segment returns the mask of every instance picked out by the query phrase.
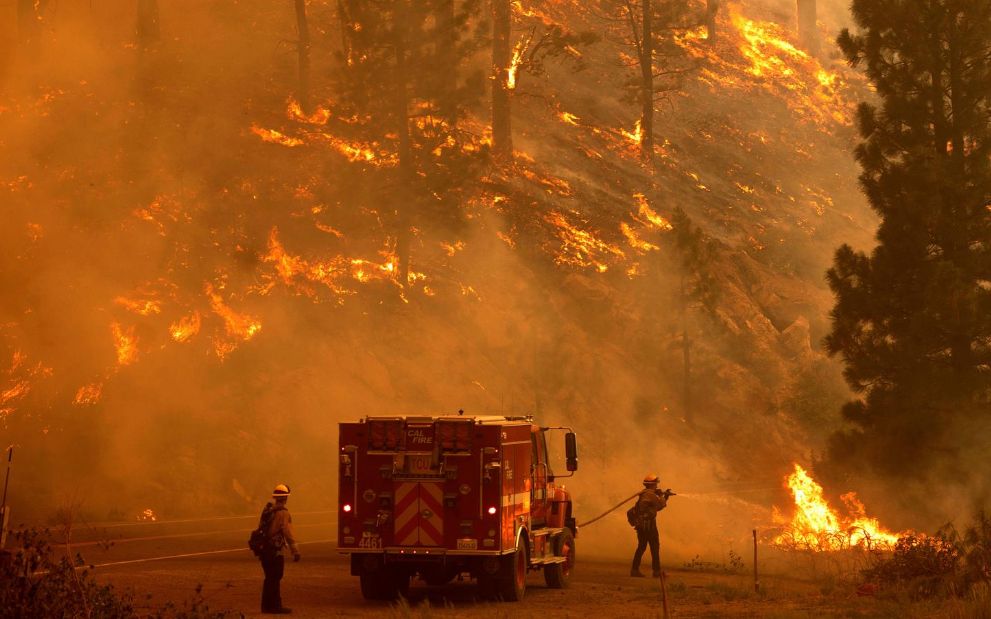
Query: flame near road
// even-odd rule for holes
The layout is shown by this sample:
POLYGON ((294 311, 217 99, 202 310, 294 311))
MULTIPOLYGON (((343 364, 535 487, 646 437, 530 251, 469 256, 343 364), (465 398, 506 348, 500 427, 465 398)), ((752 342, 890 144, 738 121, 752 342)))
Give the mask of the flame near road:
POLYGON ((777 524, 784 526, 785 531, 774 539, 773 543, 778 546, 816 551, 835 551, 857 546, 870 549, 883 548, 892 548, 904 533, 900 534, 891 532, 883 528, 876 519, 867 516, 863 505, 853 492, 842 495, 841 499, 847 508, 848 516, 842 517, 825 499, 822 488, 800 465, 794 464, 794 471, 784 480, 794 499, 795 511, 790 521, 775 508, 774 519, 777 524))

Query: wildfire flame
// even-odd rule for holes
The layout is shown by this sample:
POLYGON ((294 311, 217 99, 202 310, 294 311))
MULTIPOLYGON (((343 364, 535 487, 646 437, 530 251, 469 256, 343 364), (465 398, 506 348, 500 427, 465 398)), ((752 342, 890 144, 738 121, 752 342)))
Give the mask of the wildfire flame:
POLYGON ((290 96, 287 105, 287 115, 289 119, 308 124, 315 125, 325 125, 331 117, 330 108, 318 107, 309 115, 305 114, 300 103, 290 96))
POLYGON ((298 138, 291 137, 273 129, 265 129, 252 124, 251 131, 260 137, 263 141, 288 147, 293 147, 303 145, 304 141, 298 138))
POLYGON ((776 545, 820 551, 834 551, 856 546, 868 548, 892 548, 901 536, 882 528, 877 519, 868 517, 862 504, 853 492, 842 495, 841 499, 850 514, 846 517, 840 516, 829 504, 823 494, 823 488, 799 465, 795 463, 793 472, 785 480, 786 486, 792 492, 796 511, 789 521, 775 510, 774 518, 777 523, 784 525, 785 532, 773 539, 776 545))
POLYGON ((134 333, 134 326, 126 329, 116 322, 112 322, 110 326, 115 345, 117 361, 118 366, 122 367, 130 364, 136 361, 138 356, 137 339, 134 333))
MULTIPOLYGON (((205 292, 210 302, 211 307, 216 314, 223 319, 226 331, 229 336, 243 341, 247 341, 254 337, 262 328, 261 322, 246 314, 239 313, 228 306, 212 284, 208 283, 205 286, 205 292)), ((215 340, 215 350, 219 357, 223 358, 236 347, 234 343, 215 340)))
POLYGON ((789 108, 805 120, 828 132, 834 125, 849 126, 853 124, 854 105, 846 95, 847 81, 859 79, 827 69, 816 59, 795 45, 784 28, 776 23, 750 19, 742 14, 739 5, 729 5, 729 28, 723 40, 736 49, 730 50, 724 47, 714 50, 706 40, 704 28, 691 31, 680 37, 680 43, 688 53, 705 62, 698 74, 699 80, 714 89, 762 89, 772 94, 781 96, 789 108))
POLYGON ((635 124, 634 129, 632 133, 622 129, 619 130, 621 135, 634 144, 634 145, 639 146, 643 133, 640 119, 638 119, 635 124))
POLYGON ((170 325, 169 331, 173 340, 179 343, 186 342, 199 332, 201 325, 201 317, 198 311, 192 314, 181 318, 170 325))
POLYGON ((517 81, 518 71, 526 51, 530 42, 529 37, 524 36, 514 47, 512 59, 507 71, 507 88, 511 90, 515 89, 517 81))
POLYGON ((82 406, 96 404, 101 398, 103 386, 103 382, 96 382, 80 387, 76 393, 73 402, 75 405, 82 406))

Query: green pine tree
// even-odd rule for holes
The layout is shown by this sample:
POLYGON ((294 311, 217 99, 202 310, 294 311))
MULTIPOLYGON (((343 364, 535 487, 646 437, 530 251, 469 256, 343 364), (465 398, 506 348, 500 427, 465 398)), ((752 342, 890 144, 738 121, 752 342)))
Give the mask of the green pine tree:
POLYGON ((853 429, 834 436, 830 451, 835 461, 864 461, 890 473, 921 474, 937 454, 953 454, 961 428, 986 416, 991 376, 991 194, 991 0, 853 0, 852 11, 860 32, 844 31, 837 41, 850 63, 862 67, 877 90, 879 105, 862 104, 859 111, 859 128, 863 141, 856 150, 863 190, 881 220, 875 249, 868 255, 845 245, 838 250, 827 280, 837 299, 832 314, 832 329, 825 342, 829 354, 843 358, 846 379, 858 397, 843 409, 853 429))

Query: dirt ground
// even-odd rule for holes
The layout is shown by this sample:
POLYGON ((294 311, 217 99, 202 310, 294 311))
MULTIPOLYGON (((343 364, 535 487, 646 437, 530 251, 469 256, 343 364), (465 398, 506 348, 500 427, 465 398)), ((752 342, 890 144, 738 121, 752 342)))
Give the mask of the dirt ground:
MULTIPOLYGON (((469 581, 436 588, 414 581, 408 602, 396 604, 370 602, 362 599, 356 578, 350 576, 347 562, 329 542, 303 545, 304 560, 287 564, 282 597, 296 617, 589 617, 663 617, 660 582, 651 578, 635 579, 628 576, 628 563, 614 559, 580 558, 570 588, 561 591, 547 588, 540 573, 530 573, 526 598, 522 603, 502 603, 478 601, 475 587, 469 581)), ((760 594, 754 592, 752 575, 700 571, 666 565, 670 617, 868 617, 901 616, 894 605, 871 598, 857 597, 854 590, 786 576, 763 577, 760 594)), ((230 611, 250 617, 257 616, 262 574, 257 562, 246 550, 149 562, 96 567, 94 576, 134 594, 139 610, 157 607, 166 600, 181 601, 190 599, 199 585, 210 609, 230 611)))

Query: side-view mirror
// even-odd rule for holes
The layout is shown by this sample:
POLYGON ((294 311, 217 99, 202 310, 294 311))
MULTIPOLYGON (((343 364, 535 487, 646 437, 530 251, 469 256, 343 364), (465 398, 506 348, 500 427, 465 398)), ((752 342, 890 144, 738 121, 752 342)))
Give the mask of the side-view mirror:
POLYGON ((565 437, 566 467, 568 471, 575 472, 578 468, 577 441, 575 432, 566 432, 565 437))

